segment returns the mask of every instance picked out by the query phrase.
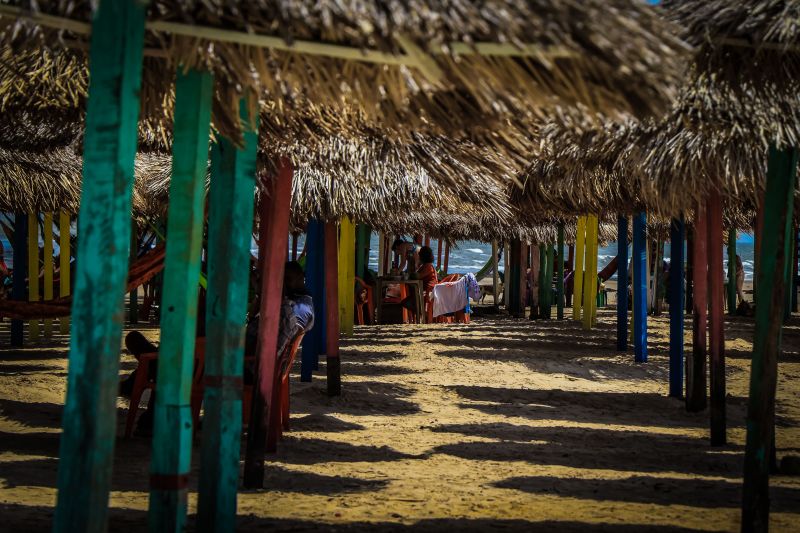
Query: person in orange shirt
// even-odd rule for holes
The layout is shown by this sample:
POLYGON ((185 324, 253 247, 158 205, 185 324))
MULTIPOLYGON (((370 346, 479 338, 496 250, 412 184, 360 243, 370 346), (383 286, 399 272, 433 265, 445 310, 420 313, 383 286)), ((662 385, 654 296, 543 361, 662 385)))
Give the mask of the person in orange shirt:
MULTIPOLYGON (((438 278, 435 267, 433 266, 434 256, 432 249, 424 245, 419 251, 418 256, 421 264, 417 269, 414 275, 416 279, 422 280, 423 284, 423 295, 426 301, 429 299, 429 296, 438 281, 438 278)), ((405 308, 414 311, 416 307, 415 293, 411 292, 401 303, 405 308)))

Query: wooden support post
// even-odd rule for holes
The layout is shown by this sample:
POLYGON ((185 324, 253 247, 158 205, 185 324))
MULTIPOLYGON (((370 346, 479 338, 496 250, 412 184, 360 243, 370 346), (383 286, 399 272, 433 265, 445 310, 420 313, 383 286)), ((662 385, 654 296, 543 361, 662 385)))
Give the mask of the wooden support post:
POLYGON ((648 245, 646 231, 646 212, 641 212, 634 215, 633 220, 633 253, 632 257, 633 269, 633 297, 634 301, 633 320, 634 338, 633 338, 635 362, 647 362, 647 283, 648 277, 646 272, 647 266, 647 253, 646 249, 648 245))
MULTIPOLYGON (((306 238, 306 287, 313 300, 315 317, 321 317, 324 322, 326 314, 325 257, 326 236, 324 223, 317 220, 312 220, 307 223, 306 238)), ((318 321, 316 325, 305 335, 302 342, 301 363, 301 381, 310 382, 320 354, 326 351, 326 327, 318 321)), ((338 245, 338 238, 334 244, 338 245)), ((338 291, 338 279, 336 285, 338 291)), ((338 317, 338 305, 336 311, 338 317)))
POLYGON ((590 329, 592 325, 592 321, 594 310, 596 306, 597 282, 595 243, 597 236, 597 218, 589 214, 586 218, 585 227, 586 227, 585 248, 583 291, 583 316, 582 320, 584 329, 590 329))
POLYGON ((573 320, 581 320, 582 303, 583 295, 583 267, 586 230, 586 217, 580 216, 577 222, 577 230, 575 248, 575 257, 573 273, 573 320))
POLYGON ((720 446, 726 444, 726 390, 724 344, 724 308, 723 285, 724 277, 722 251, 723 245, 722 201, 718 192, 712 192, 707 203, 708 259, 709 317, 709 338, 710 368, 711 446, 720 446))
POLYGON ((281 159, 276 177, 262 184, 263 190, 260 196, 260 236, 264 258, 262 265, 260 303, 260 323, 258 337, 257 375, 254 390, 244 467, 244 486, 248 488, 259 488, 263 486, 264 474, 264 456, 266 451, 273 451, 274 442, 268 442, 269 422, 276 420, 273 410, 277 408, 274 401, 280 387, 276 378, 277 358, 277 347, 286 253, 288 242, 289 213, 293 174, 293 168, 288 159, 281 159))
POLYGON ((791 270, 792 274, 791 281, 791 312, 798 312, 798 246, 800 246, 800 242, 798 239, 798 225, 795 224, 792 231, 791 241, 792 253, 792 259, 791 270))
POLYGON ((364 279, 365 275, 368 257, 367 256, 369 244, 369 227, 364 224, 357 224, 355 227, 355 242, 354 246, 355 250, 355 257, 354 276, 364 279))
POLYGON ((628 347, 628 261, 628 217, 619 215, 618 218, 618 237, 617 242, 618 246, 617 293, 617 351, 627 351, 628 347))
POLYGON ((119 383, 119 358, 129 245, 131 197, 137 141, 137 127, 146 5, 138 1, 128 1, 101 2, 93 14, 89 62, 89 86, 83 145, 83 174, 76 271, 72 312, 73 328, 70 345, 69 372, 61 438, 58 477, 58 496, 53 528, 55 532, 105 532, 117 418, 116 401, 119 383))
POLYGON ((670 239, 670 339, 669 388, 669 396, 679 398, 683 396, 684 341, 684 239, 685 227, 683 217, 673 218, 671 222, 670 239))
MULTIPOLYGON (((129 295, 129 324, 138 324, 138 287, 131 288, 129 295)), ((134 221, 131 226, 131 237, 129 257, 129 265, 135 264, 138 254, 138 230, 134 221)))
POLYGON ((298 233, 293 231, 292 236, 292 242, 291 247, 292 245, 291 260, 293 261, 297 261, 298 257, 298 233))
POLYGON ((736 253, 736 232, 735 228, 730 228, 728 232, 727 252, 728 258, 727 271, 728 291, 727 289, 728 311, 730 315, 735 315, 737 308, 737 298, 736 275, 737 266, 736 253))
POLYGON ((742 508, 742 532, 767 532, 769 524, 769 465, 774 443, 775 399, 777 380, 777 358, 781 348, 783 306, 785 302, 785 279, 783 274, 788 258, 785 253, 785 240, 788 236, 791 225, 798 156, 797 149, 778 149, 771 145, 769 152, 763 230, 759 237, 762 241, 760 250, 758 280, 760 305, 756 305, 755 328, 746 428, 747 427, 742 508))
POLYGON ((495 308, 499 307, 499 273, 498 266, 499 268, 498 255, 498 245, 497 240, 492 240, 492 265, 493 301, 493 305, 495 308))
MULTIPOLYGON (((547 304, 545 290, 545 282, 547 271, 547 246, 544 244, 539 244, 535 246, 531 246, 531 278, 536 281, 536 305, 531 304, 531 318, 537 317, 542 319, 546 318, 546 310, 547 304)), ((533 281, 531 281, 531 285, 533 288, 533 281)))
POLYGON ((651 259, 651 242, 649 238, 647 238, 645 246, 645 266, 646 287, 647 299, 647 313, 649 314, 653 309, 653 294, 651 266, 652 266, 651 259))
POLYGON ((384 255, 386 246, 385 245, 385 240, 383 232, 379 232, 378 237, 378 271, 377 269, 378 276, 383 276, 385 272, 385 264, 384 255))
POLYGON ((509 310, 510 300, 511 276, 510 244, 507 240, 504 245, 504 274, 503 297, 503 301, 507 311, 509 310))
POLYGON ((444 259, 443 274, 447 276, 449 265, 450 243, 446 241, 445 246, 444 259))
POLYGON ((168 241, 166 245, 158 369, 158 386, 155 404, 152 462, 151 466, 149 518, 151 530, 168 531, 182 531, 186 520, 188 479, 190 467, 193 430, 190 396, 194 367, 197 321, 198 285, 203 237, 205 181, 208 165, 210 119, 214 79, 210 73, 191 70, 185 72, 179 70, 176 77, 172 176, 167 224, 168 241))
POLYGON ((325 342, 327 381, 327 391, 329 396, 339 396, 341 392, 341 376, 339 350, 339 334, 340 330, 339 319, 339 248, 337 242, 338 228, 336 222, 327 222, 324 228, 324 248, 325 306, 326 314, 324 324, 326 337, 325 342))
POLYGON ((545 318, 550 319, 552 315, 553 295, 552 287, 553 283, 553 278, 555 266, 555 246, 551 242, 547 248, 547 269, 545 283, 545 295, 547 302, 546 314, 545 318))
POLYGON ((706 383, 707 305, 708 297, 707 284, 708 280, 707 217, 705 206, 701 202, 697 208, 695 214, 693 237, 692 263, 693 279, 693 348, 686 361, 686 411, 695 412, 705 409, 707 405, 706 383))
POLYGON ((340 330, 343 335, 348 336, 353 335, 354 319, 354 308, 355 266, 354 262, 356 245, 355 224, 347 217, 343 217, 340 224, 339 247, 338 289, 339 293, 338 297, 339 321, 340 330))
MULTIPOLYGON (((63 298, 70 295, 71 291, 71 262, 70 217, 67 212, 61 211, 59 217, 59 296, 63 298)), ((70 329, 70 316, 64 316, 59 319, 60 334, 68 334, 70 329)))
MULTIPOLYGON (((53 240, 53 214, 49 212, 43 214, 43 300, 52 300, 54 295, 54 259, 53 255, 54 251, 53 240)), ((53 325, 53 320, 45 318, 44 321, 44 338, 48 340, 52 339, 53 325)))
POLYGON ((655 257, 653 287, 653 309, 654 315, 661 315, 661 308, 660 289, 662 284, 663 264, 663 241, 660 239, 655 239, 655 257))
POLYGON ((510 250, 508 254, 509 268, 506 274, 506 281, 509 288, 508 298, 506 304, 508 313, 513 316, 519 316, 521 313, 520 289, 521 251, 522 244, 519 240, 515 239, 510 242, 510 250))
POLYGON ((693 312, 693 267, 694 261, 693 257, 694 243, 694 228, 684 226, 686 231, 686 285, 685 312, 692 314, 693 312))
MULTIPOLYGON (((34 213, 28 213, 28 244, 27 248, 28 252, 27 264, 28 268, 28 301, 32 302, 36 302, 40 300, 39 281, 40 263, 39 259, 38 232, 39 228, 38 221, 38 215, 34 213)), ((33 341, 38 339, 40 335, 40 321, 36 318, 29 320, 29 340, 33 341)))
MULTIPOLYGON (((235 529, 242 419, 242 383, 250 261, 250 242, 254 211, 253 192, 255 185, 258 135, 247 115, 247 103, 243 99, 240 103, 240 113, 243 125, 243 144, 240 149, 229 139, 220 137, 211 150, 211 179, 209 193, 208 240, 208 280, 206 324, 204 414, 201 453, 197 529, 204 532, 231 531, 235 529)), ((295 253, 297 241, 294 237, 295 253)))
POLYGON ((442 245, 443 241, 440 237, 437 240, 437 268, 438 270, 442 270, 442 245))
MULTIPOLYGON (((13 249, 14 266, 13 270, 12 289, 12 299, 16 301, 26 301, 26 292, 27 258, 27 239, 29 219, 27 214, 23 213, 16 213, 14 222, 13 249)), ((21 347, 24 343, 24 322, 21 320, 11 320, 10 342, 12 347, 21 347)))
POLYGON ((558 226, 557 240, 556 263, 557 272, 556 277, 557 319, 562 321, 564 317, 565 296, 564 291, 564 223, 560 222, 558 226))
POLYGON ((526 300, 527 288, 527 270, 530 264, 531 246, 524 242, 522 242, 520 247, 519 268, 517 272, 518 276, 517 284, 519 295, 519 315, 524 318, 527 304, 526 300))
POLYGON ((784 308, 784 322, 787 322, 791 316, 791 299, 792 279, 793 269, 791 264, 793 260, 793 248, 794 248, 792 240, 792 224, 789 225, 784 245, 785 247, 785 254, 786 260, 784 264, 785 266, 785 287, 786 304, 784 308))

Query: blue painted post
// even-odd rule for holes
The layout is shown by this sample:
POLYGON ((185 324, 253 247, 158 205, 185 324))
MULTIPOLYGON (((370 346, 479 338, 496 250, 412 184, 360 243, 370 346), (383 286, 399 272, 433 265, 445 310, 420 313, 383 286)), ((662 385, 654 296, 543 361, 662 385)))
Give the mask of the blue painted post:
POLYGON ((617 347, 618 351, 627 351, 628 347, 628 239, 628 220, 627 216, 618 216, 618 246, 617 277, 618 281, 617 288, 617 347))
POLYGON ((684 345, 684 305, 685 301, 684 290, 684 249, 685 227, 683 216, 672 219, 670 239, 670 338, 669 395, 678 398, 682 397, 683 389, 684 345))
MULTIPOLYGON (((16 213, 15 217, 13 241, 13 259, 12 300, 21 301, 27 301, 26 280, 28 250, 27 252, 28 216, 26 213, 16 213)), ((11 320, 11 346, 15 347, 19 347, 23 346, 24 338, 24 321, 20 320, 11 320)))
POLYGON ((312 381, 312 373, 316 366, 320 355, 326 351, 326 324, 318 321, 325 316, 325 224, 317 219, 308 222, 306 238, 306 285, 314 303, 314 311, 317 322, 314 327, 304 336, 302 343, 301 362, 301 381, 308 382, 312 381))
POLYGON ((119 382, 119 363, 130 237, 130 213, 136 149, 146 4, 137 0, 103 1, 93 14, 89 62, 89 86, 85 124, 83 163, 83 185, 80 205, 75 288, 72 307, 73 329, 70 342, 69 369, 58 472, 58 494, 53 528, 55 532, 102 532, 106 530, 117 417, 117 397, 119 382))
POLYGON ((646 270, 646 212, 641 212, 633 216, 633 276, 634 280, 633 287, 634 309, 633 317, 635 362, 647 362, 647 284, 648 276, 646 270))

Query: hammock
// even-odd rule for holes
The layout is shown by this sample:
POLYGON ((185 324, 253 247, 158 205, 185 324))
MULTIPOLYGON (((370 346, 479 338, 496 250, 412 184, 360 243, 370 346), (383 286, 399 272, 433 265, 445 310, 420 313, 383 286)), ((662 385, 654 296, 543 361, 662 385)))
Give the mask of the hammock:
MULTIPOLYGON (((22 320, 56 318, 70 315, 71 311, 72 295, 51 300, 34 302, 10 300, 4 299, 0 300, 0 317, 5 317, 22 320)), ((164 268, 165 244, 160 244, 147 252, 136 260, 130 267, 126 293, 148 282, 164 268)))

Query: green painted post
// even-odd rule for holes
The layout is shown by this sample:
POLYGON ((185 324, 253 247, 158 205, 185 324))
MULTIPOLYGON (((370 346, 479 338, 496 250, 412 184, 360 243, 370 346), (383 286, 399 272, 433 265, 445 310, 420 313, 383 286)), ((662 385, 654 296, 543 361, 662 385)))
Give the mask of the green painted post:
POLYGON ((760 238, 758 281, 759 303, 756 307, 754 340, 746 427, 747 427, 742 508, 742 532, 768 532, 769 520, 769 470, 773 439, 775 411, 775 398, 777 379, 777 359, 781 344, 783 307, 786 303, 785 292, 785 264, 788 259, 784 240, 789 239, 792 217, 793 195, 795 187, 798 156, 797 149, 778 149, 771 145, 769 152, 763 226, 760 238))
POLYGON ((83 184, 79 224, 75 287, 72 310, 73 328, 70 343, 69 369, 60 448, 57 503, 53 528, 55 532, 105 532, 117 420, 116 398, 118 390, 120 342, 123 324, 130 230, 131 197, 136 149, 145 13, 145 3, 130 0, 100 3, 93 16, 89 63, 90 73, 83 155, 83 184))
POLYGON ((565 295, 564 292, 564 223, 560 222, 558 227, 557 246, 557 263, 556 261, 557 271, 556 285, 557 293, 557 320, 563 320, 564 316, 565 295))
MULTIPOLYGON (((239 149, 228 139, 222 138, 211 148, 211 177, 209 208, 208 281, 206 327, 207 331, 205 368, 204 427, 202 444, 197 527, 198 531, 235 531, 235 526, 242 418, 242 384, 245 323, 249 282, 250 246, 254 209, 253 192, 255 184, 258 130, 245 128, 243 148, 239 149)), ((240 108, 243 121, 247 124, 247 104, 242 100, 240 108)))
POLYGON ((735 315, 737 307, 736 272, 737 267, 736 254, 736 231, 734 228, 730 228, 728 232, 727 255, 728 253, 728 271, 727 275, 728 281, 728 311, 730 315, 735 315))
POLYGON ((170 188, 161 323, 161 341, 158 360, 158 382, 154 418, 153 452, 151 465, 149 519, 151 531, 183 531, 186 522, 188 480, 193 432, 190 399, 194 362, 198 290, 203 229, 205 179, 207 170, 213 78, 210 73, 191 70, 184 72, 179 69, 176 79, 172 179, 170 188))

